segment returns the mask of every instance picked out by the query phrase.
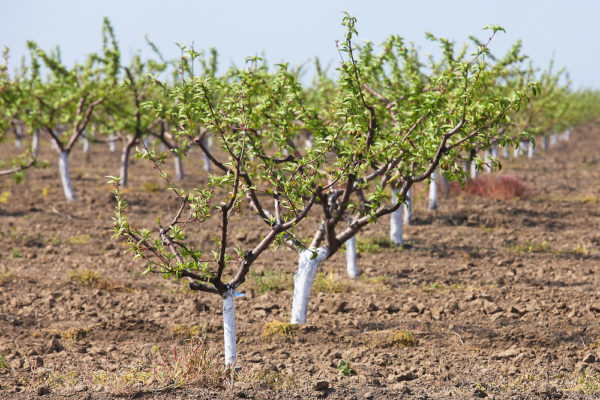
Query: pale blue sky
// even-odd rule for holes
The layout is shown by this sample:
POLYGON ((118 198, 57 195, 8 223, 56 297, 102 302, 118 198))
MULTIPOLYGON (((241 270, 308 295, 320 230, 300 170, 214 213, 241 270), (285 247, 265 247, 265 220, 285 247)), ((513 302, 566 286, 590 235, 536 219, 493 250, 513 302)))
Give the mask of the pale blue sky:
POLYGON ((536 65, 545 67, 553 55, 557 66, 566 66, 575 87, 600 88, 600 41, 598 37, 598 26, 600 19, 600 0, 490 0, 354 1, 328 0, 280 1, 254 0, 250 1, 116 0, 2 0, 0 11, 0 44, 8 46, 13 57, 11 65, 16 65, 21 56, 26 53, 26 40, 35 40, 45 50, 59 44, 66 64, 83 59, 85 54, 99 50, 101 46, 101 27, 103 15, 111 19, 125 60, 141 48, 148 55, 144 39, 146 33, 168 59, 180 55, 174 42, 194 43, 196 49, 218 48, 221 66, 228 66, 232 61, 240 66, 246 56, 264 53, 270 64, 284 60, 298 65, 318 55, 324 62, 337 59, 335 40, 343 38, 340 24, 344 9, 357 17, 360 40, 369 39, 379 44, 391 32, 417 44, 425 52, 434 50, 424 38, 425 30, 463 43, 470 33, 484 39, 487 35, 481 28, 489 23, 503 26, 508 33, 497 36, 491 47, 493 52, 502 53, 519 38, 524 41, 524 52, 532 57, 536 65))

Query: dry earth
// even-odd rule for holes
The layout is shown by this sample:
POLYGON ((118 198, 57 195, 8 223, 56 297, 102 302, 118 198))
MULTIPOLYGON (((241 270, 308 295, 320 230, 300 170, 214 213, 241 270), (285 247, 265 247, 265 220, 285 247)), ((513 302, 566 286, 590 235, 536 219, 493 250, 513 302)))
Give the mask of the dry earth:
MULTIPOLYGON (((88 161, 81 152, 73 154, 72 169, 78 203, 66 204, 54 166, 29 172, 21 186, 3 179, 0 186, 0 399, 124 398, 199 399, 217 398, 454 399, 476 398, 507 399, 570 398, 585 399, 600 398, 600 281, 599 268, 600 124, 580 126, 569 142, 562 142, 529 160, 522 158, 505 162, 502 173, 519 177, 532 191, 532 198, 507 201, 463 195, 441 197, 440 211, 431 214, 424 209, 425 187, 417 188, 414 224, 405 228, 408 247, 399 251, 388 246, 389 219, 384 218, 359 235, 361 279, 346 281, 343 250, 324 263, 310 302, 309 324, 287 332, 284 325, 270 337, 263 335, 268 322, 289 320, 296 253, 281 247, 259 259, 236 304, 240 372, 234 382, 222 376, 222 337, 221 302, 217 296, 190 292, 184 285, 155 276, 142 276, 143 265, 125 254, 121 243, 110 240, 113 199, 104 176, 115 175, 119 154, 105 152, 105 145, 93 145, 88 161), (201 372, 176 375, 200 359, 207 363, 201 372)), ((127 190, 132 222, 151 225, 158 213, 166 217, 178 206, 144 161, 133 162, 131 188, 127 190)), ((255 242, 263 226, 248 212, 248 220, 237 219, 234 238, 245 247, 255 242)), ((188 188, 201 185, 206 176, 193 160, 186 164, 188 188)), ((214 231, 194 231, 200 245, 213 239, 214 231)), ((5 156, 14 150, 5 142, 0 149, 5 156)), ((54 162, 49 149, 44 156, 54 162)))

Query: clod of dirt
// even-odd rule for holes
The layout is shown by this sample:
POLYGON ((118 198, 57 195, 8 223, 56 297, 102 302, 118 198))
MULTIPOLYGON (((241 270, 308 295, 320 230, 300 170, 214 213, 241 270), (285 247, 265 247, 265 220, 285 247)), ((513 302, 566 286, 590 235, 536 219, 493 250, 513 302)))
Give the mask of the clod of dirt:
POLYGON ((60 343, 56 337, 53 337, 46 348, 45 354, 50 354, 54 352, 60 352, 64 350, 64 346, 60 343))
POLYGON ((320 380, 322 381, 317 381, 314 387, 315 390, 320 391, 324 391, 328 389, 329 387, 329 382, 324 380, 320 380))
POLYGON ((478 388, 474 391, 473 395, 478 398, 484 398, 488 397, 487 393, 483 390, 478 388))
POLYGON ((50 393, 50 389, 46 386, 44 385, 38 387, 37 392, 38 396, 43 396, 50 393))
POLYGON ((596 358, 594 354, 590 353, 584 357, 582 361, 585 363, 589 364, 594 363, 596 362, 596 358))

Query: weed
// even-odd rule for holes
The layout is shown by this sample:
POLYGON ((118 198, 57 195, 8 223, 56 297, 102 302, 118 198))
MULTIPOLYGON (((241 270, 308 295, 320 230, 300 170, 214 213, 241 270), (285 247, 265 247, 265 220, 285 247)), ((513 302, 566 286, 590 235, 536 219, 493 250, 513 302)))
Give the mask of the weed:
POLYGON ((11 249, 10 252, 10 256, 12 259, 21 258, 22 258, 22 254, 20 250, 18 249, 11 249))
POLYGON ((7 203, 11 193, 9 191, 5 191, 1 193, 0 194, 0 203, 7 203))
POLYGON ((423 284, 422 291, 425 293, 431 293, 438 290, 446 288, 445 287, 445 285, 441 283, 437 282, 434 282, 428 285, 426 284, 423 284))
POLYGON ((390 277, 386 275, 379 275, 371 277, 364 274, 359 276, 359 280, 368 284, 377 284, 386 285, 390 282, 390 277))
POLYGON ((279 336, 287 339, 293 341, 296 328, 296 325, 287 322, 273 321, 266 324, 263 329, 262 335, 263 339, 267 342, 271 340, 273 336, 279 336))
POLYGON ((600 391, 600 374, 594 373, 590 373, 587 368, 578 375, 576 381, 576 385, 574 389, 584 394, 588 394, 595 393, 600 391))
POLYGON ((115 291, 127 291, 132 292, 133 290, 121 284, 103 277, 98 272, 85 268, 80 269, 75 269, 70 271, 69 278, 70 281, 81 285, 102 290, 115 291))
POLYGON ((79 235, 76 235, 72 236, 66 240, 66 243, 69 244, 82 245, 87 244, 90 238, 90 234, 83 234, 79 235))
POLYGON ((340 371, 343 375, 347 376, 351 374, 352 374, 353 370, 352 370, 348 361, 342 360, 338 363, 337 367, 338 371, 340 371))
POLYGON ((360 253, 378 253, 383 252, 390 249, 396 249, 393 242, 389 238, 385 237, 380 237, 378 238, 369 239, 365 241, 357 240, 357 251, 360 253))
POLYGON ((389 347, 404 348, 416 346, 417 341, 413 334, 409 331, 401 329, 395 329, 390 331, 374 331, 371 333, 372 337, 370 340, 370 344, 375 347, 385 348, 389 347))
POLYGON ((142 185, 142 190, 146 192, 155 193, 162 191, 160 185, 154 182, 144 182, 142 185))
POLYGON ((75 370, 70 369, 64 372, 59 372, 53 371, 44 379, 43 383, 49 387, 53 388, 57 388, 74 387, 78 382, 80 377, 79 373, 75 370))
POLYGON ((411 347, 416 345, 417 341, 413 334, 406 330, 395 330, 388 336, 389 344, 393 347, 411 347))
POLYGON ((352 290, 352 286, 349 282, 345 281, 335 281, 332 269, 327 275, 321 272, 317 273, 313 284, 313 288, 319 292, 332 293, 339 293, 346 292, 352 290))
POLYGON ((1 286, 16 279, 16 277, 12 270, 8 269, 4 269, 6 270, 0 271, 0 286, 1 286))
POLYGON ((60 332, 61 337, 65 339, 75 341, 79 341, 85 338, 89 332, 89 328, 72 328, 67 330, 60 332))
POLYGON ((512 247, 512 250, 516 253, 539 253, 550 252, 550 247, 545 239, 542 243, 538 243, 527 239, 525 243, 523 244, 512 247))
POLYGON ((263 369, 250 380, 252 380, 264 383, 268 386, 270 390, 277 391, 295 389, 300 386, 296 379, 293 375, 271 369, 263 369))
POLYGON ((0 369, 10 369, 10 364, 9 366, 8 362, 4 356, 0 354, 0 369))
POLYGON ((293 279, 292 275, 284 272, 268 272, 264 271, 259 273, 251 271, 249 274, 250 276, 250 285, 256 288, 260 293, 264 293, 273 291, 278 292, 285 290, 289 290, 293 289, 293 279))
POLYGON ((171 328, 171 333, 173 337, 186 340, 196 337, 205 336, 208 330, 208 323, 201 326, 197 325, 190 326, 186 324, 178 324, 171 328))

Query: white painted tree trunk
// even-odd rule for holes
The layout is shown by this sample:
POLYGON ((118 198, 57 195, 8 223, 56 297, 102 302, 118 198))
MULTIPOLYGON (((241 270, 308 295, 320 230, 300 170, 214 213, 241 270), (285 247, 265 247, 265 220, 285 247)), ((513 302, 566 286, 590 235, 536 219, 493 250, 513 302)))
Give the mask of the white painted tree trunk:
POLYGON ((40 134, 39 130, 36 129, 33 134, 32 139, 31 149, 32 155, 33 157, 37 157, 39 150, 39 142, 40 134))
POLYGON ((490 152, 486 150, 484 153, 484 166, 485 172, 490 173, 493 171, 493 166, 491 160, 491 156, 490 152))
POLYGON ((88 153, 89 151, 89 140, 86 132, 83 132, 82 139, 82 149, 84 153, 88 153))
POLYGON ((520 153, 520 148, 521 142, 519 141, 515 143, 514 151, 513 155, 515 159, 516 158, 519 157, 520 153))
POLYGON ((490 152, 491 157, 496 158, 497 160, 498 156, 498 143, 493 143, 491 147, 490 152))
POLYGON ((469 173, 470 179, 475 179, 478 177, 478 173, 477 164, 473 159, 470 163, 470 169, 469 173))
POLYGON ((528 143, 527 152, 528 157, 529 159, 533 158, 533 157, 535 153, 535 147, 534 142, 530 140, 528 143))
POLYGON ((121 181, 120 183, 122 187, 127 187, 128 185, 128 174, 129 158, 130 154, 128 145, 125 145, 122 150, 120 165, 120 173, 121 181))
POLYGON ((116 136, 114 134, 110 134, 112 135, 109 135, 109 148, 110 152, 115 152, 116 150, 116 145, 115 140, 116 136))
POLYGON ((223 317, 224 339, 225 365, 227 367, 231 367, 235 366, 237 360, 236 337, 235 312, 234 305, 234 293, 233 289, 229 289, 223 293, 223 317))
POLYGON ((76 197, 72 185, 70 174, 68 158, 68 154, 66 151, 62 151, 59 155, 59 170, 64 193, 67 201, 72 202, 76 200, 76 197))
POLYGON ((557 134, 553 133, 550 136, 550 146, 556 145, 557 144, 558 140, 557 134))
POLYGON ((509 159, 510 155, 509 149, 508 145, 504 145, 506 146, 503 146, 503 156, 505 159, 509 159))
POLYGON ((347 240, 345 244, 346 246, 346 250, 347 272, 349 278, 353 279, 358 277, 357 256, 356 239, 354 235, 353 237, 347 240))
POLYGON ((294 278, 294 291, 291 318, 291 323, 296 324, 305 324, 307 319, 307 312, 311 289, 319 264, 327 258, 329 254, 328 248, 324 247, 312 248, 303 250, 299 253, 298 268, 294 278), (313 258, 316 251, 317 256, 313 258))
POLYGON ((175 153, 174 162, 175 171, 176 175, 176 179, 180 181, 184 179, 184 172, 182 160, 180 155, 175 153))
POLYGON ((412 187, 407 190, 405 202, 402 207, 403 209, 403 223, 406 225, 410 225, 412 222, 412 187))
POLYGON ((429 189, 428 204, 428 211, 434 211, 438 209, 438 195, 437 174, 437 170, 431 174, 430 179, 429 189))
MULTIPOLYGON (((202 154, 204 169, 207 173, 211 173, 212 169, 212 165, 209 157, 203 152, 202 154)), ((202 141, 205 147, 209 150, 210 150, 212 143, 212 137, 208 135, 207 135, 203 137, 202 141)))
MULTIPOLYGON (((403 246, 403 206, 400 206, 397 210, 391 213, 390 228, 390 239, 395 246, 398 247, 403 246)), ((395 187, 392 190, 392 205, 399 201, 398 197, 399 189, 395 187)))
POLYGON ((22 147, 23 135, 23 128, 20 124, 16 124, 15 126, 15 130, 16 138, 15 145, 17 148, 21 148, 22 147))

